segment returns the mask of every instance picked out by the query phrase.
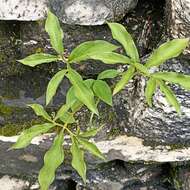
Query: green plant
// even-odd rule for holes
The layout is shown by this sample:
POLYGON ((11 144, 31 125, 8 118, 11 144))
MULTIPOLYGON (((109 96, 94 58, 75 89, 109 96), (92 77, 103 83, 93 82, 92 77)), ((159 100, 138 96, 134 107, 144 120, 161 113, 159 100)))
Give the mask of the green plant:
POLYGON ((176 39, 162 45, 156 50, 152 54, 145 65, 141 64, 137 49, 132 38, 123 26, 117 23, 108 23, 111 30, 113 38, 123 45, 126 52, 127 56, 113 52, 119 47, 106 41, 100 40, 84 42, 75 48, 68 57, 64 56, 63 33, 58 20, 56 16, 49 11, 45 26, 45 28, 50 37, 50 41, 52 46, 57 53, 56 55, 41 53, 34 54, 27 57, 25 59, 19 60, 22 64, 33 67, 43 63, 48 63, 58 61, 65 62, 66 68, 56 73, 50 81, 47 88, 46 95, 46 105, 48 105, 56 93, 58 87, 64 77, 67 77, 71 84, 66 96, 66 103, 62 105, 54 116, 50 116, 41 105, 35 104, 29 105, 37 115, 43 117, 47 122, 43 124, 36 125, 24 131, 12 148, 15 149, 23 148, 29 145, 31 141, 34 137, 47 132, 52 128, 56 128, 56 136, 51 147, 46 153, 44 157, 44 165, 40 171, 39 176, 39 182, 42 190, 47 190, 49 186, 53 181, 55 177, 55 170, 61 165, 64 160, 64 154, 63 143, 65 134, 69 134, 72 144, 70 149, 72 156, 72 166, 82 178, 85 183, 86 179, 86 166, 84 158, 84 150, 87 150, 94 155, 104 160, 105 158, 95 144, 89 141, 90 138, 96 135, 101 128, 90 128, 85 131, 81 131, 80 127, 76 124, 75 115, 82 107, 86 106, 91 112, 90 124, 92 121, 94 114, 99 115, 98 106, 100 100, 111 106, 112 106, 112 90, 103 79, 114 78, 121 74, 121 80, 114 86, 113 95, 114 95, 124 88, 127 83, 136 75, 142 75, 148 79, 147 85, 145 91, 147 103, 152 107, 152 97, 157 87, 162 91, 171 105, 175 107, 176 111, 180 114, 180 107, 175 96, 170 88, 166 85, 166 81, 176 83, 182 85, 185 89, 190 89, 190 77, 182 74, 170 72, 164 72, 150 73, 149 68, 160 65, 170 58, 178 56, 188 45, 190 39, 176 39), (82 76, 72 67, 73 63, 80 64, 80 61, 91 59, 99 60, 106 64, 129 64, 128 70, 121 73, 114 69, 106 70, 100 73, 96 80, 92 79, 83 80, 82 76))

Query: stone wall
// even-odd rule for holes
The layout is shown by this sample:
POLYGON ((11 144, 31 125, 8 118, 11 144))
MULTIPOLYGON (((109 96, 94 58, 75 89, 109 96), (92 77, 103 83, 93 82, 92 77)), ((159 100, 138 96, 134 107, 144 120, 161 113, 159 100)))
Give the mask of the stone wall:
MULTIPOLYGON (((48 82, 59 69, 65 66, 61 63, 54 63, 40 66, 36 68, 30 68, 19 64, 16 60, 36 52, 53 52, 50 46, 48 37, 44 30, 44 21, 39 19, 44 18, 46 8, 50 7, 60 18, 63 22, 62 26, 64 33, 64 43, 68 53, 77 45, 87 40, 104 39, 114 43, 107 25, 95 26, 103 23, 107 20, 118 20, 125 25, 134 38, 139 49, 143 62, 149 53, 168 37, 165 32, 164 1, 139 1, 137 7, 133 9, 138 1, 124 1, 120 0, 112 1, 88 1, 82 0, 78 1, 54 0, 50 3, 46 1, 9 1, 0 0, 0 103, 0 190, 8 190, 39 189, 36 177, 41 166, 44 152, 51 144, 51 134, 35 138, 27 149, 15 151, 7 151, 11 144, 15 142, 20 131, 33 125, 40 121, 26 105, 32 103, 44 104, 44 94, 48 82), (65 15, 72 12, 75 7, 81 14, 75 11, 73 17, 65 15), (90 15, 85 13, 84 9, 89 11, 90 15), (28 11, 23 13, 27 5, 28 11), (64 2, 64 6, 57 6, 64 2), (82 26, 87 24, 91 26, 82 26)), ((86 154, 89 168, 87 186, 83 185, 80 179, 68 164, 70 160, 68 155, 65 163, 58 171, 56 180, 50 189, 63 190, 82 189, 97 190, 122 190, 126 189, 137 190, 154 190, 181 189, 185 190, 189 188, 190 132, 190 108, 189 103, 190 93, 172 85, 182 106, 182 116, 180 117, 167 105, 159 91, 155 95, 153 108, 148 108, 144 100, 144 87, 145 79, 136 77, 120 94, 114 97, 114 108, 101 104, 100 108, 101 116, 96 120, 97 124, 106 123, 102 131, 94 140, 107 158, 106 164, 86 154)), ((84 78, 90 77, 95 78, 97 74, 107 68, 125 69, 120 66, 106 66, 100 62, 88 61, 81 66, 76 65, 76 69, 82 74, 84 78)), ((182 56, 177 59, 170 60, 159 69, 181 71, 190 74, 189 58, 182 56)), ((69 81, 63 80, 55 99, 47 109, 56 110, 59 104, 64 101, 66 92, 69 87, 69 81)), ((89 115, 85 110, 78 117, 85 127, 88 123, 89 115)), ((112 83, 115 81, 107 81, 112 83)))

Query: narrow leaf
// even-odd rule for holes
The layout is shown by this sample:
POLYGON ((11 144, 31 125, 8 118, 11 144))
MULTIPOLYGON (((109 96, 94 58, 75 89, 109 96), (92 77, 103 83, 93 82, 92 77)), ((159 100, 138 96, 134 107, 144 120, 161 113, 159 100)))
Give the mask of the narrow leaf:
POLYGON ((46 124, 42 124, 36 125, 28 129, 27 129, 24 131, 22 133, 19 137, 17 141, 12 147, 13 149, 17 149, 24 148, 30 144, 32 139, 35 137, 47 132, 56 125, 49 123, 44 123, 46 124))
POLYGON ((96 95, 96 96, 109 105, 112 106, 112 92, 110 88, 106 82, 101 80, 97 80, 94 82, 93 89, 93 90, 96 95))
POLYGON ((173 91, 163 82, 158 83, 160 84, 160 89, 165 96, 167 101, 168 101, 169 104, 173 106, 178 114, 181 114, 180 105, 176 98, 175 93, 174 95, 173 91))
POLYGON ((33 109, 36 115, 41 116, 47 120, 51 120, 51 118, 48 114, 44 109, 43 106, 42 106, 38 104, 31 104, 27 106, 31 107, 33 109))
POLYGON ((152 76, 156 78, 164 80, 170 82, 178 84, 185 88, 185 89, 190 90, 190 76, 181 74, 180 73, 170 72, 159 72, 152 75, 152 76))
POLYGON ((83 103, 78 100, 75 95, 75 91, 73 85, 68 91, 66 97, 66 104, 68 104, 72 105, 71 108, 72 111, 75 112, 80 109, 83 105, 83 103))
POLYGON ((103 53, 98 53, 93 55, 89 55, 89 57, 87 58, 92 59, 99 60, 106 64, 115 64, 119 63, 124 64, 129 64, 133 61, 129 60, 131 59, 123 55, 113 52, 105 52, 103 53))
POLYGON ((23 64, 29 66, 33 67, 39 65, 39 64, 48 63, 56 61, 58 61, 59 58, 56 56, 48 54, 40 53, 36 53, 38 54, 34 54, 27 57, 23 59, 19 60, 18 61, 23 64))
POLYGON ((113 95, 114 95, 124 88, 125 86, 129 81, 130 80, 131 80, 134 75, 135 71, 135 67, 134 66, 130 66, 127 71, 123 73, 121 79, 116 85, 113 91, 113 95))
POLYGON ((71 154, 72 152, 72 163, 71 163, 73 168, 75 169, 82 178, 85 183, 86 181, 86 166, 84 158, 84 151, 80 149, 79 144, 76 138, 74 137, 70 138, 72 139, 71 154))
POLYGON ((63 104, 65 105, 62 105, 60 109, 58 111, 56 115, 54 120, 56 120, 62 116, 70 109, 71 105, 67 104, 63 104))
POLYGON ((145 95, 147 102, 150 107, 152 107, 152 97, 156 89, 156 80, 154 78, 150 78, 147 83, 145 91, 145 95))
POLYGON ((67 71, 68 70, 62 70, 58 72, 57 72, 49 82, 47 87, 46 96, 46 105, 48 105, 51 100, 56 93, 58 87, 65 75, 67 71))
POLYGON ((139 72, 140 72, 148 76, 150 76, 149 70, 146 68, 147 67, 139 63, 133 63, 133 64, 139 72))
POLYGON ((61 116, 58 118, 63 122, 69 124, 75 123, 76 121, 72 113, 68 112, 65 113, 61 116))
POLYGON ((55 173, 57 168, 61 165, 64 160, 64 153, 62 145, 63 143, 63 132, 60 132, 60 134, 56 136, 53 143, 51 147, 46 153, 44 157, 44 165, 40 171, 38 179, 40 184, 41 190, 48 190, 49 188, 49 187, 54 180, 55 178, 55 173))
POLYGON ((57 53, 61 55, 61 53, 62 55, 64 51, 63 42, 62 44, 63 36, 63 32, 59 23, 59 20, 58 19, 52 12, 48 11, 47 20, 46 19, 45 29, 47 33, 48 33, 50 37, 50 41, 52 46, 57 52, 57 53))
POLYGON ((184 49, 188 46, 189 42, 189 38, 185 38, 187 39, 175 39, 170 41, 163 44, 157 49, 155 50, 148 60, 146 64, 147 67, 149 68, 153 66, 158 66, 165 62, 166 60, 179 56, 179 54, 181 54, 184 49))
POLYGON ((127 31, 124 26, 118 23, 108 23, 109 26, 111 30, 113 38, 123 45, 124 48, 128 56, 130 56, 134 61, 139 62, 139 58, 138 51, 133 40, 131 36, 127 31))
POLYGON ((87 150, 91 153, 97 157, 101 158, 101 159, 105 160, 105 157, 104 156, 97 147, 96 145, 83 138, 79 138, 79 140, 80 144, 84 147, 83 148, 87 150))
POLYGON ((75 73, 71 70, 70 69, 67 75, 67 76, 72 84, 73 84, 74 88, 75 97, 84 104, 94 113, 98 115, 98 111, 96 106, 95 103, 94 99, 94 95, 91 89, 88 88, 83 82, 83 81, 78 80, 78 78, 75 73))
POLYGON ((101 130, 104 125, 100 126, 102 127, 97 128, 93 128, 89 129, 84 132, 80 133, 80 135, 78 136, 86 138, 91 137, 92 137, 96 136, 99 131, 101 130))
POLYGON ((118 76, 119 72, 117 70, 113 69, 108 69, 110 70, 106 70, 102 72, 98 75, 97 79, 101 79, 114 78, 118 76))
POLYGON ((89 59, 91 56, 96 55, 100 53, 109 52, 116 50, 118 47, 108 42, 101 40, 97 40, 95 41, 91 41, 85 42, 76 47, 71 53, 69 57, 69 62, 71 63, 75 62, 79 62, 83 60, 89 59))

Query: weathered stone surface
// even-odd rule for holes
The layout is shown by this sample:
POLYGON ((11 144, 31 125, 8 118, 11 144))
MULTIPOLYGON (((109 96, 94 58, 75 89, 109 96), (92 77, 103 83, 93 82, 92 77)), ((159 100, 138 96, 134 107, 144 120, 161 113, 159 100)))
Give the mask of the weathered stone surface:
POLYGON ((0 20, 26 20, 24 21, 33 20, 38 20, 43 18, 44 19, 46 13, 47 7, 46 2, 47 4, 47 0, 1 0, 0 3, 0 20))
POLYGON ((125 15, 125 14, 131 10, 136 6, 137 2, 137 0, 77 0, 79 1, 73 0, 51 0, 50 2, 50 6, 59 17, 62 21, 62 22, 70 24, 89 25, 100 25, 104 23, 106 22, 104 21, 118 21, 122 19, 125 15))
POLYGON ((49 7, 50 6, 58 16, 62 22, 69 24, 90 25, 100 25, 108 21, 116 21, 120 20, 124 17, 126 13, 133 9, 137 5, 137 0, 96 0, 55 0, 42 0, 38 1, 36 0, 0 0, 0 20, 21 20, 27 21, 44 19, 46 15, 46 12, 49 7))
MULTIPOLYGON (((188 37, 189 39, 190 35, 189 31, 190 29, 190 1, 188 0, 166 0, 166 10, 167 26, 167 30, 169 35, 173 38, 181 38, 188 37)), ((190 53, 190 47, 187 51, 186 49, 186 53, 190 53)))
POLYGON ((1 178, 0 179, 0 190, 6 189, 7 190, 23 190, 27 188, 28 188, 29 184, 27 181, 22 180, 14 178, 12 178, 9 176, 6 175, 1 178))

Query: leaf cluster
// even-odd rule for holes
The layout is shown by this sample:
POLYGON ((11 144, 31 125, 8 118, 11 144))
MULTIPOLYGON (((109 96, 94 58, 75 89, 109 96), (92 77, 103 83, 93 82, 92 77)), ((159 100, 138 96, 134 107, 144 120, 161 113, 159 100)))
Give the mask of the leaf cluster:
POLYGON ((49 35, 51 44, 57 54, 53 55, 43 53, 39 53, 31 55, 18 61, 23 64, 32 67, 46 63, 61 61, 66 64, 65 68, 56 73, 49 82, 46 92, 46 106, 49 105, 56 93, 63 79, 66 78, 70 81, 71 86, 68 90, 66 96, 66 102, 58 109, 57 113, 52 116, 45 111, 44 107, 38 104, 28 105, 33 109, 35 114, 45 119, 46 123, 37 125, 24 131, 12 148, 17 149, 23 148, 29 145, 32 139, 37 136, 47 132, 53 128, 57 129, 56 136, 52 145, 46 153, 44 157, 44 165, 40 171, 39 176, 39 181, 41 190, 47 190, 54 179, 56 170, 64 162, 64 148, 63 146, 65 134, 69 135, 72 143, 70 149, 72 156, 71 166, 79 173, 85 183, 86 179, 86 166, 84 154, 85 150, 102 159, 106 159, 95 144, 90 141, 90 138, 95 136, 101 128, 90 127, 85 131, 81 131, 80 127, 77 122, 75 116, 78 111, 83 107, 88 108, 91 112, 91 124, 94 114, 99 116, 98 105, 101 100, 112 107, 112 97, 124 88, 131 79, 136 75, 141 75, 147 78, 147 83, 145 91, 145 95, 148 105, 152 106, 152 98, 157 88, 164 94, 168 102, 180 113, 180 106, 174 94, 167 83, 175 83, 180 85, 186 89, 190 89, 190 76, 184 75, 180 73, 168 72, 162 72, 150 73, 150 67, 157 67, 163 63, 168 59, 178 56, 188 45, 190 39, 176 39, 165 43, 155 50, 144 65, 140 63, 139 53, 131 36, 122 24, 114 23, 108 23, 112 33, 113 38, 121 44, 125 51, 125 55, 117 53, 118 46, 102 40, 88 41, 81 44, 72 51, 68 57, 64 56, 63 33, 59 22, 56 16, 48 10, 48 14, 45 26, 46 31, 49 35), (80 62, 89 59, 99 60, 106 64, 121 64, 128 65, 128 69, 121 73, 114 69, 105 70, 98 75, 96 80, 92 79, 84 80, 80 74, 73 68, 73 63, 80 64, 80 62), (107 83, 105 79, 111 79, 120 76, 120 80, 115 85, 113 90, 107 83))

